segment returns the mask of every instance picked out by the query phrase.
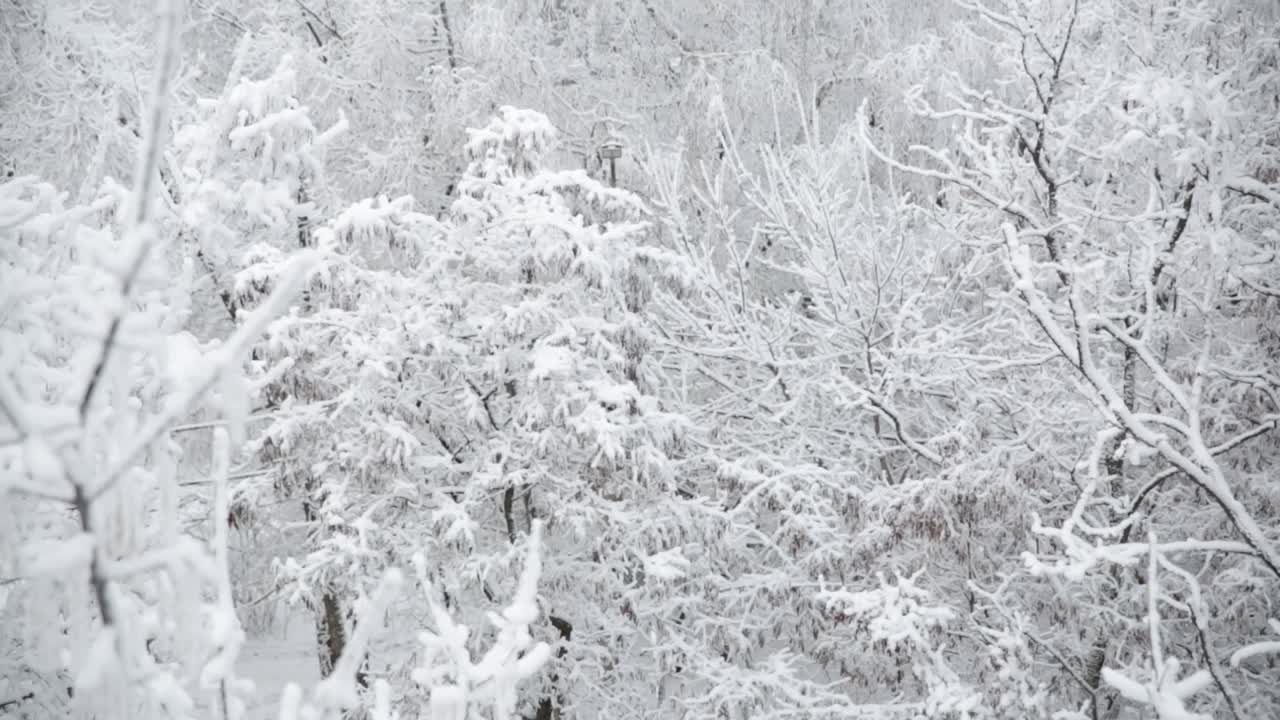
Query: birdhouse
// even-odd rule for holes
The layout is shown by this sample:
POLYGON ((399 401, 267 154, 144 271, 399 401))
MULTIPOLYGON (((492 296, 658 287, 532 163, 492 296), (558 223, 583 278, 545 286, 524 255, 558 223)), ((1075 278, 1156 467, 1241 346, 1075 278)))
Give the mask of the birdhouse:
POLYGON ((603 142, 599 150, 599 154, 602 159, 615 160, 621 157, 622 153, 622 143, 617 137, 610 137, 603 142))

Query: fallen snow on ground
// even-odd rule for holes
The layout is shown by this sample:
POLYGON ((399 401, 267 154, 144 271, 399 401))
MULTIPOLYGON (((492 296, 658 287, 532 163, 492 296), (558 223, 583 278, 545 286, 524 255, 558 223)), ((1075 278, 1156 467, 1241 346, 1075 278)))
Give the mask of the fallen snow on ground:
POLYGON ((286 684, 294 681, 307 691, 319 681, 319 666, 316 650, 314 630, 309 617, 297 617, 290 620, 283 633, 276 633, 268 637, 247 639, 236 664, 237 676, 253 680, 255 687, 252 696, 246 699, 247 710, 244 720, 276 720, 279 715, 279 700, 286 684))

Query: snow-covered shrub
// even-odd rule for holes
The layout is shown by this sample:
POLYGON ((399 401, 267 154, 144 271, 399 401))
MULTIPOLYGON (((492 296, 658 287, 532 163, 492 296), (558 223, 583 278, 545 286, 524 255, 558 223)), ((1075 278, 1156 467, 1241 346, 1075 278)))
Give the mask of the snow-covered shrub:
POLYGON ((200 343, 182 329, 190 292, 190 264, 175 282, 166 264, 167 251, 135 195, 124 214, 144 221, 115 223, 113 217, 126 193, 110 193, 89 207, 68 206, 52 187, 24 177, 0 187, 0 259, 5 275, 0 352, 0 487, 6 537, 0 548, 5 587, 0 624, 6 627, 2 699, 18 711, 47 716, 144 718, 186 717, 198 700, 227 695, 232 660, 242 636, 230 596, 225 557, 226 481, 233 439, 243 434, 244 415, 237 411, 239 364, 268 317, 280 312, 295 290, 300 268, 290 265, 278 290, 224 342, 200 343), (184 510, 181 469, 182 450, 169 433, 214 389, 227 426, 213 432, 210 510, 184 510), (195 539, 190 530, 212 520, 207 542, 195 539))

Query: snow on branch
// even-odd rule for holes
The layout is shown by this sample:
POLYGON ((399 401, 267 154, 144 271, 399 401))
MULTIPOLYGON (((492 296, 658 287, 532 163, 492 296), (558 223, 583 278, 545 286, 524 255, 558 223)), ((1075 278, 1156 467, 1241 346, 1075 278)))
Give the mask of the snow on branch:
POLYGON ((412 672, 416 682, 430 689, 431 717, 436 718, 462 718, 467 716, 466 708, 472 704, 487 704, 491 707, 493 720, 508 720, 514 713, 517 698, 516 689, 518 683, 532 676, 550 659, 550 648, 546 643, 533 641, 528 628, 538 619, 537 586, 542 570, 542 545, 543 521, 534 521, 529 539, 525 565, 518 582, 515 597, 501 615, 490 613, 489 620, 497 630, 497 636, 489 650, 477 661, 473 661, 466 645, 471 630, 454 622, 449 612, 436 601, 433 587, 427 575, 425 559, 420 555, 414 558, 419 580, 423 587, 435 624, 434 630, 421 633, 419 639, 425 650, 421 665, 412 672))
POLYGON ((1101 672, 1102 679, 1130 701, 1153 708, 1159 720, 1209 720, 1210 716, 1188 710, 1185 703, 1214 682, 1208 670, 1199 670, 1180 677, 1181 662, 1177 658, 1165 656, 1162 644, 1160 604, 1162 596, 1158 573, 1162 553, 1152 532, 1149 544, 1147 591, 1147 621, 1152 660, 1150 680, 1142 682, 1109 667, 1104 667, 1101 672))
MULTIPOLYGON (((1280 552, 1247 509, 1236 497, 1199 431, 1199 417, 1192 411, 1186 422, 1164 415, 1136 412, 1128 407, 1124 397, 1100 367, 1091 345, 1092 330, 1100 323, 1099 316, 1085 311, 1085 301, 1078 285, 1072 284, 1070 310, 1073 329, 1069 330, 1052 314, 1035 285, 1029 251, 1019 240, 1013 226, 1007 223, 1001 227, 1010 258, 1006 265, 1029 313, 1058 349, 1081 373, 1112 422, 1135 441, 1148 447, 1206 491, 1222 509, 1250 548, 1274 575, 1280 576, 1280 552), (1189 449, 1185 452, 1175 448, 1166 435, 1153 428, 1153 424, 1173 428, 1183 435, 1189 449)), ((1175 388, 1180 406, 1195 409, 1195 404, 1162 369, 1156 375, 1157 381, 1175 388)), ((1154 355, 1145 349, 1138 356, 1156 368, 1162 367, 1154 355)), ((1196 377, 1204 377, 1206 355, 1202 352, 1196 377)), ((1142 344, 1123 333, 1119 333, 1132 348, 1142 344)), ((1099 473, 1096 461, 1090 472, 1099 473)))
POLYGON ((1273 618, 1268 620, 1268 625, 1277 638, 1272 640, 1264 640, 1249 644, 1233 652, 1229 660, 1232 667, 1237 667, 1254 657, 1272 654, 1280 654, 1280 619, 1273 618))

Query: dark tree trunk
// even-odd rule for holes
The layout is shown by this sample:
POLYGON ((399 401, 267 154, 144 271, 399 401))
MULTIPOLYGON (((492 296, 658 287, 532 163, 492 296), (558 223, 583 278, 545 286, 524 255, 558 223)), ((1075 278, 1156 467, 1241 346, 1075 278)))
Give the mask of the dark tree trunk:
MULTIPOLYGON (((563 702, 563 698, 556 688, 558 684, 558 674, 552 673, 550 677, 553 688, 550 693, 539 700, 534 716, 525 720, 558 720, 563 702)), ((549 622, 557 630, 564 641, 570 640, 573 628, 572 624, 561 617, 550 615, 549 622)), ((562 658, 567 651, 562 647, 557 653, 557 659, 562 658)))
MULTIPOLYGON (((315 619, 317 646, 321 677, 329 677, 347 645, 347 635, 343 619, 343 611, 340 599, 332 590, 326 590, 322 595, 315 619)), ((308 497, 303 503, 304 517, 308 522, 317 522, 317 516, 312 498, 308 497)), ((368 687, 363 661, 355 677, 360 687, 368 687)), ((308 486, 308 494, 313 490, 308 486)))

